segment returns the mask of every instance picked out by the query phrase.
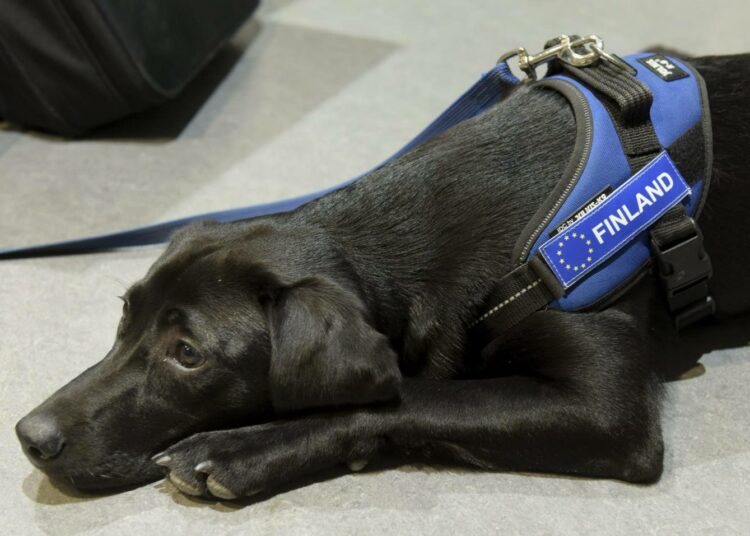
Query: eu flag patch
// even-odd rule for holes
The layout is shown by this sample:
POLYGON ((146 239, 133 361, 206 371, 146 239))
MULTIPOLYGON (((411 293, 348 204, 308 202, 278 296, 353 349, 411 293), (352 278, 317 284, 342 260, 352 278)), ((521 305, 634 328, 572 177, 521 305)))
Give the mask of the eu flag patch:
POLYGON ((618 188, 594 209, 569 227, 543 244, 539 250, 565 290, 587 275, 596 267, 634 239, 654 223, 670 209, 691 193, 690 187, 678 171, 668 154, 664 151, 618 188))

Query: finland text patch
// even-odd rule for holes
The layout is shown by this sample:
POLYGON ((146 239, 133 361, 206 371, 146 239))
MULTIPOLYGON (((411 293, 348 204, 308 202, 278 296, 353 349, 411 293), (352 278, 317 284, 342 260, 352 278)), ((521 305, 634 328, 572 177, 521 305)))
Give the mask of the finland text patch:
POLYGON ((542 245, 539 250, 565 290, 578 281, 653 224, 670 209, 690 194, 690 188, 666 152, 662 152, 641 170, 629 179, 590 212, 542 245))

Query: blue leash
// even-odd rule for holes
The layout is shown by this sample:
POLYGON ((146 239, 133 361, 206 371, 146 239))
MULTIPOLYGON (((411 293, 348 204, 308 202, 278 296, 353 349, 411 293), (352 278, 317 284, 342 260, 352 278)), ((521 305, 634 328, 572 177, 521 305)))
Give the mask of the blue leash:
MULTIPOLYGON (((84 253, 119 248, 154 244, 166 242, 174 231, 194 221, 211 219, 220 222, 229 222, 289 211, 353 182, 363 175, 360 175, 330 188, 274 202, 190 216, 165 222, 104 234, 52 243, 0 249, 0 260, 7 259, 84 253)), ((457 124, 481 113, 489 107, 504 98, 519 81, 511 72, 507 64, 503 61, 489 71, 409 143, 372 170, 377 169, 398 158, 457 124)))

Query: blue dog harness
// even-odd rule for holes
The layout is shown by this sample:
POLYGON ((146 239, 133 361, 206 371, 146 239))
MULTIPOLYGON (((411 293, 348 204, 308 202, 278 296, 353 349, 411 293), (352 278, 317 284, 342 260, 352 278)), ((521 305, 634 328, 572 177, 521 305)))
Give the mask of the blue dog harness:
POLYGON ((716 307, 707 289, 712 267, 695 220, 703 207, 709 187, 712 159, 710 117, 705 86, 700 75, 684 62, 658 54, 646 53, 620 58, 604 53, 596 36, 571 40, 564 36, 547 44, 546 51, 533 58, 519 48, 519 63, 533 78, 535 63, 552 60, 546 78, 532 82, 561 92, 573 107, 578 128, 575 152, 562 179, 520 234, 513 252, 513 270, 502 278, 489 299, 489 308, 471 325, 475 338, 486 342, 506 334, 518 321, 544 307, 571 312, 603 307, 634 285, 656 258, 676 327, 682 328, 713 313, 716 307))
MULTIPOLYGON (((621 58, 604 52, 599 37, 560 37, 548 43, 542 53, 532 56, 523 49, 513 50, 412 141, 377 167, 385 165, 460 122, 479 114, 508 96, 522 83, 558 90, 570 102, 575 114, 577 135, 573 156, 562 178, 520 234, 513 252, 512 269, 488 296, 487 307, 469 327, 478 339, 488 341, 503 335, 519 321, 543 307, 572 311, 603 307, 631 287, 656 259, 675 323, 680 328, 713 313, 714 305, 707 288, 712 269, 696 222, 709 190, 711 166, 711 130, 706 91, 702 78, 687 64, 660 54, 638 54, 621 58), (522 82, 512 74, 507 62, 514 55, 527 76, 522 82), (543 63, 549 67, 545 77, 537 81, 536 68, 543 63)), ((228 222, 290 210, 354 181, 357 177, 330 189, 273 203, 200 215, 121 232, 46 245, 0 250, 0 259, 43 255, 66 254, 165 242, 174 230, 196 220, 211 219, 228 222)))

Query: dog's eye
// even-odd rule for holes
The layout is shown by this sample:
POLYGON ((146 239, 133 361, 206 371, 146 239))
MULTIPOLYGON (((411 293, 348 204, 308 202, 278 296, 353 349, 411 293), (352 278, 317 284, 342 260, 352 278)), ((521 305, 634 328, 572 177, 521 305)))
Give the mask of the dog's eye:
POLYGON ((204 361, 204 359, 198 351, 190 345, 182 341, 178 341, 173 353, 174 359, 182 366, 186 368, 196 368, 202 365, 204 361))

